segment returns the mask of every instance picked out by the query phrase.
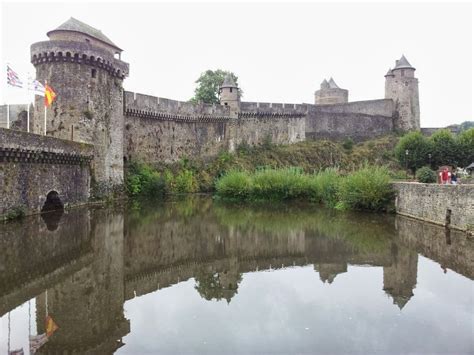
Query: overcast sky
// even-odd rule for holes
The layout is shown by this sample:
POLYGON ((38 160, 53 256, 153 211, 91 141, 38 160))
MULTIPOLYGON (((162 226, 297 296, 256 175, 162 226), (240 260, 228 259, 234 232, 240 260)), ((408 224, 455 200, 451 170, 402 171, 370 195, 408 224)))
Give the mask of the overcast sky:
MULTIPOLYGON (((9 2, 3 1, 1 7, 1 52, 2 68, 8 61, 20 75, 35 71, 29 61, 29 48, 32 43, 47 40, 46 32, 57 27, 72 16, 100 30, 120 47, 124 49, 122 59, 130 64, 130 76, 124 83, 125 90, 180 100, 188 100, 193 94, 196 80, 202 71, 219 68, 233 71, 239 78, 239 83, 245 92, 243 101, 314 103, 314 94, 323 79, 332 76, 340 87, 349 89, 349 101, 384 98, 384 74, 403 53, 415 68, 419 83, 422 127, 441 126, 472 120, 472 4, 468 2, 460 3, 354 3, 151 3, 130 2, 112 3, 77 3, 9 2)), ((8 99, 11 103, 27 100, 16 94, 5 95, 5 86, 1 87, 0 100, 2 104, 8 99)))

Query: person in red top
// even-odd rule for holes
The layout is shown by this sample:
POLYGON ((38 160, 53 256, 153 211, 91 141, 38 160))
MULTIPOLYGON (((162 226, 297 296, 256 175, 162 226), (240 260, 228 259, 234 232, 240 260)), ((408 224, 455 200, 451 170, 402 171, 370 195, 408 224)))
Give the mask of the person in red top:
POLYGON ((449 174, 450 176, 448 169, 447 168, 443 169, 443 170, 441 174, 441 180, 442 184, 448 184, 449 182, 449 174))

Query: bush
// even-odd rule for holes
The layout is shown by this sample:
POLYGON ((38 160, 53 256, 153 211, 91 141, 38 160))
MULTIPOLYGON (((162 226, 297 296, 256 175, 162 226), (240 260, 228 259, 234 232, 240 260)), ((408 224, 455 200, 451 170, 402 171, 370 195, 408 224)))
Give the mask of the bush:
POLYGON ((354 143, 353 139, 349 137, 350 138, 346 138, 342 144, 343 148, 349 151, 351 151, 353 147, 354 143))
POLYGON ((390 176, 388 170, 383 167, 371 167, 367 166, 345 177, 341 182, 339 190, 339 202, 337 207, 344 209, 350 208, 351 209, 372 210, 377 211, 386 210, 388 205, 391 203, 394 193, 390 183, 390 176))
POLYGON ((277 199, 281 200, 288 199, 293 199, 301 197, 306 193, 307 177, 298 169, 290 168, 288 169, 263 169, 255 173, 252 177, 252 197, 255 199, 277 199))
POLYGON ((133 163, 128 166, 126 174, 125 184, 127 193, 131 196, 138 196, 155 197, 164 194, 165 190, 165 184, 164 180, 158 172, 146 164, 133 163))
POLYGON ((177 174, 174 179, 173 192, 184 193, 190 193, 198 191, 198 184, 193 172, 187 169, 184 169, 177 174))
POLYGON ((247 172, 237 171, 230 171, 224 175, 217 181, 216 186, 216 191, 219 196, 232 199, 244 199, 251 195, 250 194, 252 189, 252 182, 250 177, 247 172))
POLYGON ((386 168, 372 167, 365 167, 345 177, 341 176, 336 169, 327 169, 314 175, 306 174, 297 169, 262 169, 252 174, 241 171, 231 171, 219 179, 216 184, 217 195, 224 198, 242 200, 280 200, 304 198, 316 202, 321 202, 328 206, 343 209, 360 209, 380 211, 387 209, 393 198, 393 192, 390 182, 390 175, 386 168))
POLYGON ((319 172, 311 177, 308 186, 308 193, 312 201, 325 203, 324 204, 329 207, 333 207, 337 204, 338 200, 338 192, 339 186, 341 179, 341 177, 336 168, 329 168, 319 172))
POLYGON ((416 175, 417 180, 422 183, 433 183, 437 182, 437 177, 436 172, 427 166, 426 166, 417 170, 416 175))

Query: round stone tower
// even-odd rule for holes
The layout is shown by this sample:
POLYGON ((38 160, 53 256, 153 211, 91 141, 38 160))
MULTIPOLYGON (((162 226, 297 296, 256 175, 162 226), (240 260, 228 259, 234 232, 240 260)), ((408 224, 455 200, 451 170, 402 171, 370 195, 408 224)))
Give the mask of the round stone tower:
POLYGON ((385 98, 394 100, 395 106, 395 110, 399 116, 395 119, 394 124, 395 128, 402 131, 415 130, 420 130, 420 108, 419 101, 418 80, 415 76, 415 70, 403 55, 402 55, 401 59, 396 61, 395 69, 389 69, 388 73, 385 76, 386 80, 385 85, 385 98))
POLYGON ((324 105, 333 104, 348 103, 348 90, 340 88, 331 77, 328 82, 325 78, 321 84, 320 89, 315 92, 315 105, 324 105))
POLYGON ((98 196, 109 193, 113 189, 123 184, 123 127, 124 127, 122 82, 128 74, 129 65, 120 60, 122 50, 98 30, 71 17, 70 19, 57 28, 47 33, 49 41, 34 43, 31 47, 31 61, 36 69, 36 78, 43 84, 47 81, 57 95, 56 99, 46 111, 46 133, 44 127, 45 116, 43 97, 36 96, 34 119, 34 132, 64 139, 87 143, 94 145, 92 192, 98 196))
POLYGON ((240 96, 239 89, 234 80, 231 74, 227 74, 222 84, 219 89, 220 103, 225 106, 229 106, 231 115, 236 115, 240 110, 240 96))

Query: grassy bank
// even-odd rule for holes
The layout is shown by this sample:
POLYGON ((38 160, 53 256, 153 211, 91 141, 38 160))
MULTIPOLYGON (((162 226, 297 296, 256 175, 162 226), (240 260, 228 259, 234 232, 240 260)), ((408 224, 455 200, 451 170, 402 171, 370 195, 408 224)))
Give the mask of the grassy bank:
POLYGON ((255 201, 299 199, 322 203, 329 207, 340 209, 383 211, 388 210, 394 195, 390 183, 390 174, 386 168, 366 166, 349 174, 342 174, 335 169, 328 169, 312 174, 305 173, 300 169, 262 169, 251 173, 244 171, 230 171, 216 181, 216 193, 220 198, 239 201, 255 201))
POLYGON ((128 165, 126 171, 126 183, 128 194, 132 196, 153 196, 170 193, 214 192, 216 180, 231 170, 253 171, 265 168, 278 169, 296 167, 301 171, 309 174, 336 166, 341 173, 347 173, 358 169, 366 164, 387 166, 391 173, 392 179, 405 178, 405 172, 400 172, 400 168, 393 154, 393 149, 399 138, 393 135, 384 137, 356 144, 349 140, 342 142, 335 142, 322 140, 302 142, 290 145, 275 146, 269 142, 259 146, 251 147, 245 144, 239 145, 234 153, 223 152, 213 159, 209 160, 183 158, 174 164, 157 164, 152 166, 136 162, 128 165))

